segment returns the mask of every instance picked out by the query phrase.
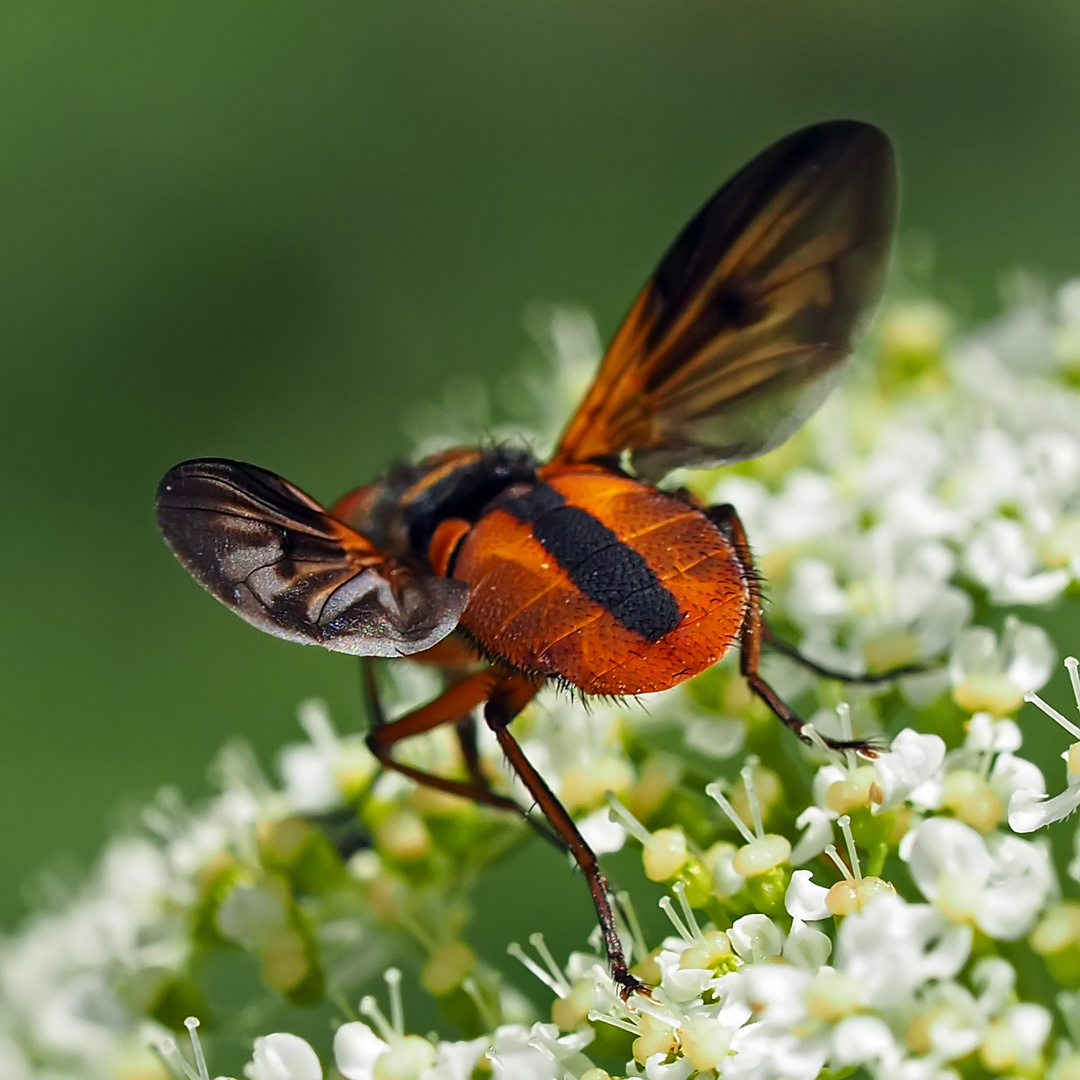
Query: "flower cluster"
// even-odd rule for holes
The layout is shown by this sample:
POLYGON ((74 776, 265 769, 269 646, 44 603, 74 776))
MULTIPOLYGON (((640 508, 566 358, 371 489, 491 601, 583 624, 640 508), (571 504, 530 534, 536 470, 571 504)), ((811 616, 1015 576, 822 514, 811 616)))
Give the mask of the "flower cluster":
MULTIPOLYGON (((635 703, 594 704, 544 694, 514 722, 521 745, 599 854, 634 852, 640 878, 663 886, 668 931, 648 934, 631 895, 619 894, 620 931, 635 974, 652 989, 622 1000, 607 973, 598 937, 560 964, 539 933, 507 952, 538 979, 537 1005, 515 989, 503 955, 484 955, 470 934, 471 895, 486 873, 535 834, 519 819, 380 771, 359 735, 339 735, 322 706, 309 702, 300 709, 306 739, 280 752, 275 780, 242 747, 228 747, 214 768, 220 793, 204 807, 165 790, 143 814, 143 822, 109 846, 90 881, 0 944, 0 1079, 210 1080, 210 1061, 252 1080, 812 1080, 856 1071, 884 1080, 951 1080, 977 1076, 1080 1078, 1080 903, 1062 898, 1069 881, 1080 882, 1080 841, 1060 868, 1041 834, 1080 805, 1080 714, 1073 721, 1039 695, 1057 666, 1050 635, 1038 623, 1080 595, 1080 281, 1047 297, 1030 288, 1002 319, 976 333, 956 335, 947 311, 928 300, 894 302, 850 379, 801 433, 767 457, 675 479, 708 501, 733 503, 746 524, 768 586, 769 621, 816 664, 858 676, 904 667, 907 673, 878 683, 845 684, 816 675, 780 652, 766 655, 768 679, 810 722, 808 751, 792 739, 750 693, 731 658, 678 689, 635 703), (1042 725, 1028 748, 1053 743, 1048 716, 1076 742, 1061 741, 1067 776, 1054 786, 1032 760, 1017 716, 1042 725), (830 751, 821 736, 875 738, 890 749, 871 760, 830 751), (436 1002, 442 1029, 412 1033, 405 1019, 420 999, 436 1002)), ((494 424, 484 394, 456 386, 443 407, 420 410, 410 424, 423 450, 489 437, 526 438, 543 453, 586 386, 601 349, 591 321, 579 312, 557 311, 537 323, 548 374, 528 368, 509 397, 520 402, 527 388, 538 410, 524 426, 494 424)), ((443 728, 401 745, 400 758, 419 770, 466 776, 460 741, 443 728)), ((434 695, 435 680, 405 661, 386 670, 385 702, 396 715, 434 695)), ((490 733, 479 732, 480 767, 495 791, 529 805, 490 733)), ((1080 713, 1080 665, 1065 661, 1080 713)))

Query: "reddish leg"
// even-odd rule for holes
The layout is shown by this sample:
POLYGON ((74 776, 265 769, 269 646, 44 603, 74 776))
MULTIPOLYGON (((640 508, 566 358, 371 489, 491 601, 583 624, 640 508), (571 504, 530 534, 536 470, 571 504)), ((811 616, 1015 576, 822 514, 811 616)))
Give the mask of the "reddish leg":
MULTIPOLYGON (((802 742, 813 746, 813 742, 805 733, 806 724, 791 707, 782 700, 759 673, 762 640, 776 643, 762 617, 760 586, 745 533, 733 505, 724 504, 708 508, 707 514, 733 545, 750 593, 750 603, 740 635, 740 669, 750 688, 787 727, 791 729, 802 742)), ((821 736, 826 745, 835 750, 854 750, 867 757, 876 757, 880 749, 866 740, 837 740, 821 736)), ((783 651, 807 663, 796 650, 789 646, 783 651)), ((812 669, 824 671, 809 663, 812 669)))
POLYGON ((820 664, 803 655, 796 647, 776 636, 770 626, 762 618, 761 629, 763 642, 773 649, 794 660, 821 677, 849 683, 874 685, 892 681, 903 676, 924 673, 930 669, 930 665, 920 664, 912 664, 902 665, 882 672, 860 675, 853 675, 837 671, 820 664))
POLYGON ((484 701, 497 681, 489 669, 474 673, 449 687, 433 701, 396 720, 387 721, 381 708, 371 662, 367 661, 361 665, 366 703, 373 724, 366 741, 370 750, 384 767, 398 772, 426 786, 519 814, 523 811, 513 800, 492 792, 485 782, 479 783, 473 778, 466 782, 439 776, 397 761, 390 751, 400 741, 450 723, 456 723, 484 701))
POLYGON ((456 720, 455 728, 459 744, 468 775, 473 782, 478 785, 486 786, 488 781, 482 770, 479 752, 476 721, 474 715, 471 713, 456 720))
POLYGON ((643 984, 630 974, 617 929, 607 884, 595 854, 589 847, 571 817, 542 777, 530 763, 508 729, 510 723, 535 695, 538 687, 520 678, 510 678, 496 687, 484 710, 485 720, 494 732, 509 762, 558 836, 572 855, 586 878, 602 932, 612 976, 625 1000, 634 992, 647 990, 643 984))
POLYGON ((497 678, 489 668, 476 672, 451 685, 435 700, 394 721, 386 721, 380 702, 371 661, 365 658, 361 665, 364 697, 373 724, 365 743, 384 767, 396 771, 425 786, 513 813, 523 818, 545 839, 564 851, 564 843, 515 801, 492 791, 480 768, 472 711, 489 697, 497 684, 497 678), (456 724, 470 778, 467 782, 443 777, 397 761, 390 752, 396 743, 450 723, 456 724))

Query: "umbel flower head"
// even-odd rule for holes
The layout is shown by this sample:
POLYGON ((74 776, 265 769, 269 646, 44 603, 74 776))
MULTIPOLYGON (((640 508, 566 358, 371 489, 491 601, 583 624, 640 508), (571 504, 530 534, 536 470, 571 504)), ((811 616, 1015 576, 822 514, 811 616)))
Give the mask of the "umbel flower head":
MULTIPOLYGON (((222 1073, 251 1080, 683 1080, 690 1077, 801 1080, 859 1074, 885 1080, 1080 1077, 1080 905, 1069 898, 1080 864, 1056 865, 1047 838, 1080 803, 1080 723, 1045 685, 1058 663, 1043 612, 1075 603, 1080 560, 1080 283, 1072 283, 962 337, 947 312, 927 299, 893 303, 867 347, 874 355, 795 439, 768 456, 732 468, 677 477, 705 500, 735 502, 761 561, 773 626, 818 664, 859 676, 907 666, 901 680, 845 685, 817 677, 779 654, 767 658, 769 681, 811 721, 803 748, 754 702, 732 659, 646 704, 601 701, 590 708, 544 693, 514 724, 522 746, 598 852, 641 868, 618 900, 621 937, 636 976, 653 989, 624 1001, 612 983, 596 936, 568 956, 555 956, 542 935, 563 917, 554 906, 524 948, 470 922, 475 885, 536 834, 514 817, 381 773, 359 734, 339 731, 321 704, 301 706, 302 741, 284 748, 269 776, 242 746, 228 746, 213 769, 219 794, 196 808, 163 791, 134 828, 114 839, 85 883, 0 944, 0 1076, 5 1080, 209 1080, 222 1073), (829 751, 823 738, 873 738, 886 749, 874 760, 829 751), (1064 730, 1065 778, 1049 785, 1054 751, 1048 717, 1064 730), (664 890, 659 924, 640 898, 658 883, 664 890)), ((520 378, 537 407, 529 437, 542 452, 577 399, 600 352, 594 327, 583 313, 561 310, 533 319, 546 360, 520 378)), ((485 395, 458 386, 445 405, 413 418, 427 451, 439 445, 449 415, 453 443, 511 430, 488 415, 485 395)), ((402 760, 430 773, 465 775, 458 742, 439 730, 402 746, 402 760)), ((431 675, 404 661, 387 671, 389 711, 399 713, 432 696, 431 675)), ((497 792, 524 799, 492 736, 480 735, 480 767, 497 792)), ((1065 666, 1080 708, 1076 660, 1065 666)))

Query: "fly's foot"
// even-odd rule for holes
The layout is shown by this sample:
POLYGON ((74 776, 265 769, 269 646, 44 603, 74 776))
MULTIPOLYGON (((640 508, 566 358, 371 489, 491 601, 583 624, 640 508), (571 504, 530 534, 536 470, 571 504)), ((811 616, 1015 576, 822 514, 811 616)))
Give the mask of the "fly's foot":
POLYGON ((652 988, 632 975, 624 965, 612 970, 612 977, 619 989, 620 996, 625 1004, 636 992, 652 1000, 652 988))
POLYGON ((880 737, 860 740, 838 740, 822 736, 822 738, 826 746, 831 750, 838 752, 854 751, 858 756, 868 760, 874 760, 889 750, 888 742, 880 737))

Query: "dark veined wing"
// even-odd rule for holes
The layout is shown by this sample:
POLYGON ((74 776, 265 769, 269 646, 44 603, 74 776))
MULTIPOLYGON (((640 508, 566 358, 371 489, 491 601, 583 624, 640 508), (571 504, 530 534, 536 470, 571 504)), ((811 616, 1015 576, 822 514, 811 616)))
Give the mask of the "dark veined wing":
POLYGON ((200 584, 249 623, 279 638, 361 656, 395 656, 415 654, 435 644, 453 630, 468 601, 467 585, 437 576, 418 576, 385 559, 367 539, 333 517, 307 495, 272 472, 230 460, 202 459, 178 464, 165 475, 157 491, 157 522, 173 554, 200 584))
POLYGON ((879 299, 887 266, 896 210, 896 170, 891 142, 877 127, 855 121, 833 121, 802 129, 775 143, 728 181, 689 223, 662 260, 612 341, 594 384, 564 433, 554 461, 583 462, 629 451, 636 472, 655 480, 677 465, 711 465, 758 456, 785 441, 827 397, 859 329, 879 299))

